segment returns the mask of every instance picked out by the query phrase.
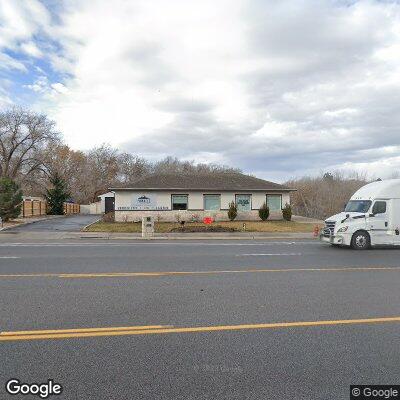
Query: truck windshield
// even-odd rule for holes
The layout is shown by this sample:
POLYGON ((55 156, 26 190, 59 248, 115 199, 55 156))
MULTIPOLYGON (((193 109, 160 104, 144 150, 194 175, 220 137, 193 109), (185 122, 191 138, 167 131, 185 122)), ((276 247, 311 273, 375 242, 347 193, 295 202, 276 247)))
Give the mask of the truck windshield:
POLYGON ((345 208, 345 212, 358 212, 363 213, 367 212, 370 207, 372 202, 369 200, 353 200, 348 202, 345 208))

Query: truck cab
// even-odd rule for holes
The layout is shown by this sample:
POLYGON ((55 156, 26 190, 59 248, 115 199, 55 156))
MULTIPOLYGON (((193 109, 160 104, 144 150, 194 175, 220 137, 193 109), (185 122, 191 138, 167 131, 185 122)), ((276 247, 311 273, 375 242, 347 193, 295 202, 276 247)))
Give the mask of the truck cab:
POLYGON ((347 204, 343 212, 332 216, 325 220, 325 226, 320 233, 320 240, 333 245, 345 246, 349 246, 355 249, 362 250, 368 249, 372 246, 387 245, 400 245, 400 179, 390 179, 392 180, 379 181, 368 184, 357 191, 351 198, 347 204))

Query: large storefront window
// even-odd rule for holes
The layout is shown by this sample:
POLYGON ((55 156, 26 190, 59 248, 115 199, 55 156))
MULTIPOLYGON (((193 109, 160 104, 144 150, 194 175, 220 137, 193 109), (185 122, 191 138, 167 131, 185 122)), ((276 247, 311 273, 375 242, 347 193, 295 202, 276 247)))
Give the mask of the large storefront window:
POLYGON ((241 195, 236 195, 236 200, 237 210, 240 211, 250 211, 251 209, 251 195, 247 194, 243 194, 241 195))
POLYGON ((220 199, 220 195, 204 195, 204 210, 215 211, 220 210, 220 206, 221 202, 220 199))
POLYGON ((188 208, 188 195, 172 195, 172 210, 187 210, 188 208))
POLYGON ((282 200, 281 195, 267 195, 267 206, 268 206, 270 211, 281 211, 282 207, 282 200))

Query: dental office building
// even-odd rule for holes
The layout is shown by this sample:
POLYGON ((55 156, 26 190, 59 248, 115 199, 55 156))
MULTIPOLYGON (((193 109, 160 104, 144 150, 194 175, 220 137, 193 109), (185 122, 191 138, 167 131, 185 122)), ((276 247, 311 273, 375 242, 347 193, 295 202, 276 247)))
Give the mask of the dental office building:
POLYGON ((152 216, 158 221, 202 221, 204 217, 212 217, 216 221, 228 220, 227 211, 232 200, 236 203, 238 211, 237 220, 259 220, 258 211, 265 201, 270 209, 270 219, 282 219, 282 208, 286 203, 290 203, 290 192, 294 190, 279 184, 239 173, 213 173, 211 174, 163 174, 151 175, 136 181, 128 187, 115 187, 110 189, 115 195, 115 222, 122 222, 140 221, 143 216, 152 216))

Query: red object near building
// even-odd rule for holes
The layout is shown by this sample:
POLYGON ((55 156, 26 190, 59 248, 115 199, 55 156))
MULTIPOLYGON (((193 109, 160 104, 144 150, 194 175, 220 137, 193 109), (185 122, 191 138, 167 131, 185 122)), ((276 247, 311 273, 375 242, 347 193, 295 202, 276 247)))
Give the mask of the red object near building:
POLYGON ((204 224, 211 224, 213 222, 213 218, 211 217, 205 217, 203 220, 204 224))

